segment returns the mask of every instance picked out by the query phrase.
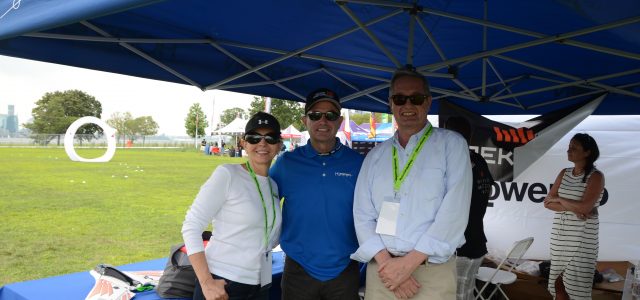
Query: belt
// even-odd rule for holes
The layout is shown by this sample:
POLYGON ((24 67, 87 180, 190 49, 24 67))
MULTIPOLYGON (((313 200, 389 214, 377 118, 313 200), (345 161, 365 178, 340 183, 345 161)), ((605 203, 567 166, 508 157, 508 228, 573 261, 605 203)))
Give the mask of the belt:
MULTIPOLYGON (((403 256, 395 255, 391 253, 389 253, 392 258, 403 257, 404 255, 403 256)), ((421 262, 421 265, 424 265, 426 262, 426 260, 425 260, 421 262)))

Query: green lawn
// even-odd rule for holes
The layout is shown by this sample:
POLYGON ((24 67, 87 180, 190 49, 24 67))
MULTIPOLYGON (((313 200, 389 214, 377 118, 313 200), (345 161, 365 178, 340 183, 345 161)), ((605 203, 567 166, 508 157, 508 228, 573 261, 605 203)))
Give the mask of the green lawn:
MULTIPOLYGON (((119 265, 168 256, 170 245, 181 242, 180 228, 185 213, 201 186, 218 164, 231 162, 240 163, 244 159, 206 156, 191 150, 119 149, 109 163, 82 163, 70 161, 63 149, 48 149, 0 148, 0 239, 0 286, 9 283, 80 271, 86 271, 101 263, 119 265)), ((78 154, 87 158, 99 157, 105 150, 77 149, 78 154)))

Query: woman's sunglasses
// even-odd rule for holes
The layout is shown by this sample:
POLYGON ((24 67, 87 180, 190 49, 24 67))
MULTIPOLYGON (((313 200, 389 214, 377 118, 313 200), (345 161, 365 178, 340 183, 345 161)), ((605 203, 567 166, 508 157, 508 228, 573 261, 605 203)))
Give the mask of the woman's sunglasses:
POLYGON ((391 99, 395 105, 401 106, 406 104, 408 100, 414 105, 419 106, 417 105, 421 105, 427 100, 428 96, 426 95, 413 95, 409 96, 401 95, 393 95, 392 94, 391 99))
POLYGON ((314 112, 311 112, 307 113, 307 117, 311 120, 313 121, 317 121, 321 119, 323 115, 328 121, 336 121, 340 116, 340 114, 332 111, 324 112, 312 111, 314 112))
POLYGON ((250 144, 258 144, 263 139, 269 144, 273 145, 279 143, 281 140, 279 135, 277 136, 274 134, 261 135, 259 134, 245 134, 244 139, 250 144))

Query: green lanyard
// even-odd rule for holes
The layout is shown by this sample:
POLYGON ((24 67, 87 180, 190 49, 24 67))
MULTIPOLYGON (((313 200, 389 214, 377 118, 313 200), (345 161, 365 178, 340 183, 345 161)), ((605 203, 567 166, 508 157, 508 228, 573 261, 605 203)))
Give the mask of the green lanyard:
POLYGON ((428 128, 424 132, 413 151, 410 158, 404 167, 399 177, 398 174, 398 159, 397 150, 395 146, 392 147, 393 162, 394 174, 394 191, 397 192, 399 191, 402 184, 406 178, 409 172, 413 165, 414 161, 424 144, 430 136, 432 132, 432 128, 431 124, 428 124, 428 128))
POLYGON ((255 183, 260 196, 263 208, 264 213, 265 227, 264 233, 265 237, 265 247, 268 247, 269 236, 273 230, 275 223, 276 214, 275 207, 275 201, 273 196, 273 192, 271 182, 271 180, 267 177, 268 182, 270 190, 270 194, 269 195, 272 201, 272 216, 271 227, 269 228, 267 219, 268 219, 267 209, 263 195, 258 181, 255 173, 247 160, 246 166, 255 183))

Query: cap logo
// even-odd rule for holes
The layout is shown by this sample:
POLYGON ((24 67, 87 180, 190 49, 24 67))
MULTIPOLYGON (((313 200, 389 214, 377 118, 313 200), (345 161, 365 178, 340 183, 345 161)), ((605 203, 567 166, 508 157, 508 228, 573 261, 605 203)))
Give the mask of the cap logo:
POLYGON ((334 98, 334 96, 332 92, 328 91, 322 91, 317 93, 312 97, 315 99, 316 99, 322 96, 323 97, 334 98))
POLYGON ((268 120, 258 120, 258 123, 259 125, 266 124, 268 125, 268 120))

